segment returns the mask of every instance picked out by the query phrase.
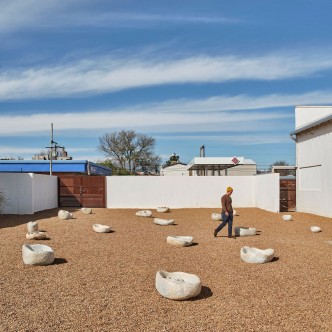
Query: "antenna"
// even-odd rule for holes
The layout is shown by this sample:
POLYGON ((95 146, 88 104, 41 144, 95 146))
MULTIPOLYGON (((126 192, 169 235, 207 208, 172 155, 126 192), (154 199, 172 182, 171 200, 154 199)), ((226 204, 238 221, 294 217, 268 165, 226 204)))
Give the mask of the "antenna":
POLYGON ((65 148, 61 146, 58 146, 57 141, 56 143, 53 139, 53 123, 51 123, 51 137, 50 144, 51 142, 50 146, 51 145, 50 147, 45 147, 50 149, 50 175, 52 175, 52 167, 53 153, 53 149, 54 149, 56 153, 58 147, 59 148, 65 148), (54 144, 54 148, 53 146, 54 144))

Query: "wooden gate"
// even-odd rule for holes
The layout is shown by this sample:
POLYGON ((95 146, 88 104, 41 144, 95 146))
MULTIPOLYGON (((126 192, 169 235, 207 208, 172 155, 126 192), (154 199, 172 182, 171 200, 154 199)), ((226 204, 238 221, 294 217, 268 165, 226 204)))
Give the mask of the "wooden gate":
POLYGON ((59 195, 59 207, 95 207, 102 208, 106 207, 105 192, 105 188, 106 178, 103 176, 95 176, 73 175, 58 175, 59 195))
POLYGON ((297 210, 296 209, 296 180, 294 179, 281 179, 280 182, 280 212, 293 211, 297 210))

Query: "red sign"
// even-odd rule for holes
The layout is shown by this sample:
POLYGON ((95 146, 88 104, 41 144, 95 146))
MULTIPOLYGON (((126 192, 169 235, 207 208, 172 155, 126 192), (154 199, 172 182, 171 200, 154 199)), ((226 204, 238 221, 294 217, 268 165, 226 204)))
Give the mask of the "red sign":
POLYGON ((232 160, 232 162, 236 165, 240 162, 235 156, 232 160))

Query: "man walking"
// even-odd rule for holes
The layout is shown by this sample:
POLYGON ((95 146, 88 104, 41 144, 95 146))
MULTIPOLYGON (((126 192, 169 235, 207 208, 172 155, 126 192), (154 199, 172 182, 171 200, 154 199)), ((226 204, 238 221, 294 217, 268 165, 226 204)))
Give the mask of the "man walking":
POLYGON ((232 233, 233 215, 232 200, 231 196, 233 192, 233 188, 228 186, 226 194, 221 197, 222 213, 222 222, 214 231, 214 237, 217 237, 218 232, 227 224, 228 224, 228 238, 232 238, 232 233))

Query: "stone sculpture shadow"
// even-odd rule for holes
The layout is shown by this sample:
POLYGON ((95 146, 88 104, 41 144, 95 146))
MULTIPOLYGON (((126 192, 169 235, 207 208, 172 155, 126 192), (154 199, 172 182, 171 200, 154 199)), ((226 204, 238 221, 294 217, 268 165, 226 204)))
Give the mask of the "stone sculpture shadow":
POLYGON ((51 264, 53 265, 57 265, 64 264, 68 262, 66 259, 62 258, 55 258, 53 263, 51 264))
POLYGON ((202 286, 200 294, 196 297, 191 299, 187 299, 186 301, 197 301, 201 300, 206 299, 213 296, 213 292, 212 291, 209 287, 205 286, 202 286))

